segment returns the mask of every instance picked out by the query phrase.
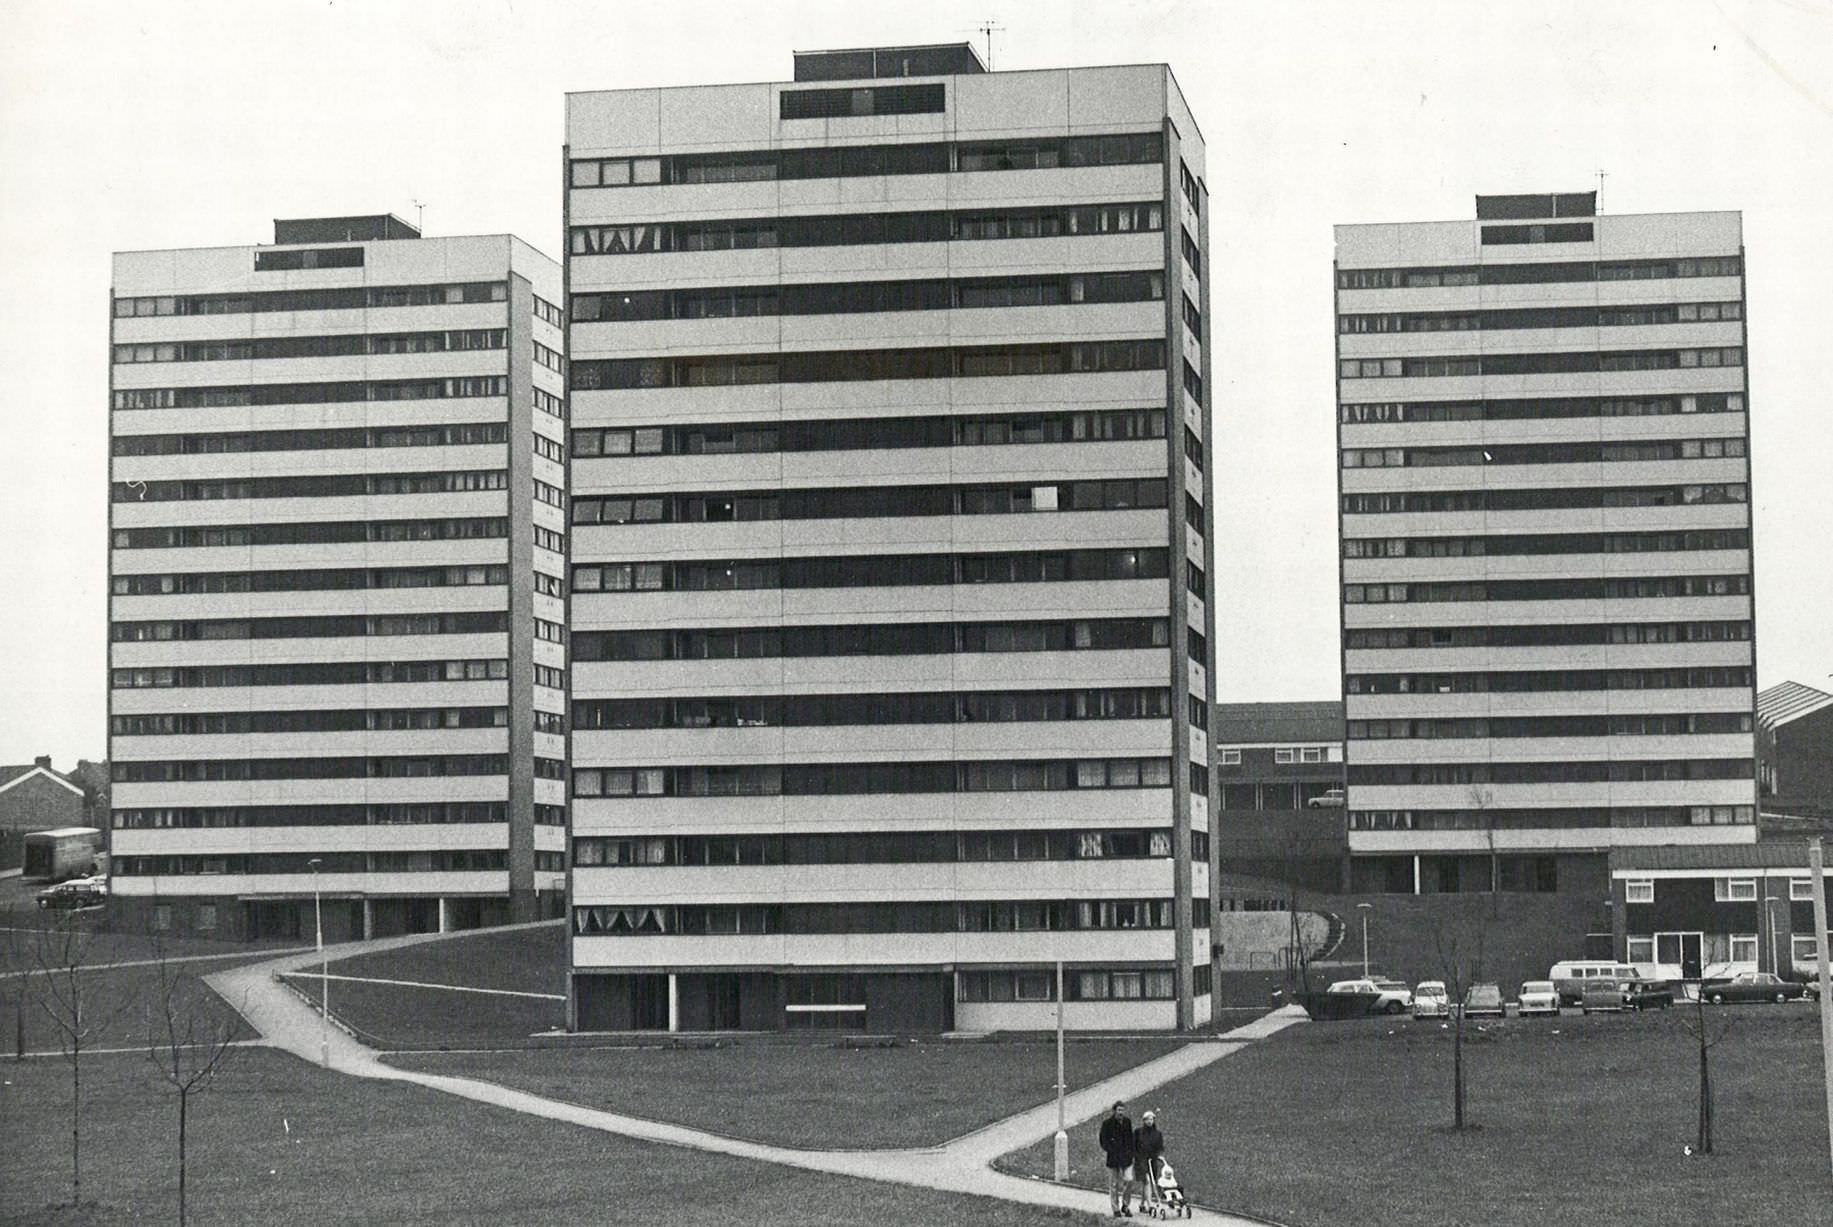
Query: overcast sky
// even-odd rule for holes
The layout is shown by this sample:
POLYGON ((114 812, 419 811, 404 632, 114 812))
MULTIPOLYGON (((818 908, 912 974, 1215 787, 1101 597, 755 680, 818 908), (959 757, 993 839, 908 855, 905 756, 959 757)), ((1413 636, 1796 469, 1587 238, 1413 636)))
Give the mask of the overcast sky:
POLYGON ((1219 694, 1228 701, 1336 697, 1332 224, 1471 217, 1475 193, 1593 189, 1603 169, 1605 213, 1743 209, 1748 260, 1760 682, 1826 683, 1833 666, 1833 517, 1826 379, 1833 259, 1833 4, 1826 0, 1250 3, 771 0, 329 2, 0 0, 0 276, 0 364, 7 386, 0 492, 0 764, 52 752, 60 765, 104 753, 108 300, 111 251, 268 242, 272 218, 394 211, 437 235, 513 231, 558 257, 564 91, 788 78, 793 50, 965 40, 992 13, 995 69, 1169 61, 1209 142, 1215 360, 1219 694))

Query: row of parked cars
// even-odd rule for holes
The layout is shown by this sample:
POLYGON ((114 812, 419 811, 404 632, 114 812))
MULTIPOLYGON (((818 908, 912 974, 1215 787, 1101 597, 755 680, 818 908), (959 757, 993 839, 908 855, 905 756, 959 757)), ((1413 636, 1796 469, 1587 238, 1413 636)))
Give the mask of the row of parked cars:
MULTIPOLYGON (((1646 980, 1630 965, 1595 964, 1611 970, 1609 974, 1592 974, 1593 965, 1558 964, 1550 972, 1552 978, 1522 983, 1515 1008, 1518 1016, 1557 1016, 1565 1006, 1578 1007, 1584 1014, 1669 1008, 1676 1000, 1675 985, 1646 980)), ((1367 1013, 1397 1015, 1410 1012, 1414 1018, 1450 1018, 1455 1011, 1467 1018, 1508 1016, 1508 1005, 1497 983, 1471 984, 1461 1003, 1453 1003, 1446 982, 1430 979, 1411 987, 1401 981, 1371 976, 1332 983, 1327 994, 1368 998, 1367 1013)), ((1745 972, 1719 980, 1707 980, 1700 988, 1701 995, 1711 1004, 1812 999, 1818 995, 1814 986, 1783 979, 1771 973, 1745 972)))
POLYGON ((105 905, 109 895, 108 879, 106 875, 93 875, 63 881, 38 891, 35 897, 38 909, 69 910, 88 909, 105 905))

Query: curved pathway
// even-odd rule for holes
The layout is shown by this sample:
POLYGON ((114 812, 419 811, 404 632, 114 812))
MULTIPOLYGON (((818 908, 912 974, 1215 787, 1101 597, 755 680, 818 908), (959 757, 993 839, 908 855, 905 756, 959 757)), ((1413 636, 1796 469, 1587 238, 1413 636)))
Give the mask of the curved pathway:
MULTIPOLYGON (((482 1103, 636 1139, 807 1170, 1107 1215, 1107 1194, 993 1171, 989 1165, 1001 1156, 1053 1136, 1058 1113, 1054 1101, 1022 1112, 934 1148, 817 1151, 770 1145, 562 1102, 484 1081, 396 1068, 383 1062, 377 1052, 334 1025, 326 1029, 310 1004, 280 982, 277 975, 317 965, 318 953, 309 951, 212 974, 205 980, 263 1036, 261 1042, 312 1062, 351 1076, 411 1083, 482 1103)), ((1195 1042, 1067 1095, 1064 1111, 1072 1127, 1101 1113, 1116 1099, 1131 1100, 1204 1067, 1306 1017, 1292 1006, 1213 1039, 1195 1042)), ((455 934, 430 934, 328 947, 327 957, 334 959, 448 938, 455 934)), ((1189 1222, 1226 1227, 1265 1227, 1263 1222, 1199 1209, 1189 1222)))

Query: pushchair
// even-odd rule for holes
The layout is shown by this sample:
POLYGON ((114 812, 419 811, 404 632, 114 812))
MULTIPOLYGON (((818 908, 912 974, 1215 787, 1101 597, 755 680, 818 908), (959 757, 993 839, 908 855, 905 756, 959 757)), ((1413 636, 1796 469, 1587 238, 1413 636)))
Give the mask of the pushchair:
POLYGON ((1160 1155, 1146 1165, 1145 1181, 1146 1195, 1144 1208, 1149 1216, 1158 1218, 1177 1217, 1189 1218, 1192 1214, 1191 1206, 1171 1164, 1160 1155))

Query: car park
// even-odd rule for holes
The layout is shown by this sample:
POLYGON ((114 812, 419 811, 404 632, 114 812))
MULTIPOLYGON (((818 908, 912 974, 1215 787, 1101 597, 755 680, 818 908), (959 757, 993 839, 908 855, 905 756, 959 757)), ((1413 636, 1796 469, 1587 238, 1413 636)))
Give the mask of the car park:
POLYGON ((1485 1017, 1506 1018, 1506 1007, 1499 986, 1493 983, 1480 983, 1472 986, 1467 993, 1463 1005, 1463 1015, 1468 1018, 1485 1017))
POLYGON ((1534 1015, 1557 1015, 1560 1011, 1559 995, 1551 980, 1523 982, 1519 995, 1518 1016, 1523 1017, 1534 1015))
POLYGON ((1411 1010, 1414 1018, 1448 1018, 1450 1014, 1449 994, 1444 981, 1433 980, 1420 982, 1413 991, 1411 1010))
POLYGON ((1807 1000, 1817 996, 1817 991, 1807 984, 1786 980, 1772 973, 1745 972, 1726 982, 1704 985, 1701 991, 1706 1000, 1713 1004, 1772 1001, 1780 1003, 1792 1000, 1807 1000))
POLYGON ((1374 998, 1369 1007, 1369 1013, 1399 1014, 1407 1010, 1412 1005, 1412 992, 1405 984, 1395 981, 1362 978, 1336 982, 1330 985, 1327 992, 1334 995, 1367 995, 1374 998))

